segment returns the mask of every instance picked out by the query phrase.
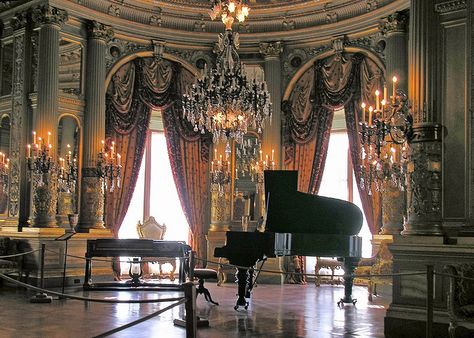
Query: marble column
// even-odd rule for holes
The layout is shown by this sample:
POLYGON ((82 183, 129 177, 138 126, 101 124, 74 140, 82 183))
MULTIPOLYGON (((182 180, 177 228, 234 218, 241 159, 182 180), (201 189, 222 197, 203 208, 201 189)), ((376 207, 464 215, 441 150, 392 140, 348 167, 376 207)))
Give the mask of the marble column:
POLYGON ((37 112, 33 125, 38 137, 42 137, 45 142, 51 144, 49 154, 53 163, 49 171, 33 173, 33 225, 37 227, 57 227, 56 219, 57 193, 57 174, 56 170, 57 150, 57 126, 59 83, 59 34, 62 24, 69 18, 66 11, 47 5, 41 5, 34 8, 32 14, 32 19, 39 27, 38 93, 37 106, 37 112))
MULTIPOLYGON (((402 12, 397 12, 385 18, 379 29, 385 38, 386 44, 385 53, 386 67, 386 71, 385 75, 387 84, 390 84, 394 75, 398 78, 398 88, 402 90, 406 93, 408 81, 408 36, 407 32, 408 16, 402 12)), ((382 195, 382 221, 383 225, 379 234, 388 235, 395 235, 400 233, 403 229, 403 220, 405 205, 405 191, 401 191, 389 181, 384 181, 384 191, 382 195)), ((394 146, 399 154, 402 146, 390 143, 387 147, 394 146)))
POLYGON ((271 154, 273 148, 275 150, 274 155, 275 169, 281 169, 281 109, 281 64, 280 55, 283 50, 283 43, 279 41, 277 42, 264 42, 260 43, 260 54, 262 54, 264 58, 264 66, 265 82, 266 82, 272 104, 272 115, 271 122, 266 123, 263 133, 262 149, 264 154, 271 154))
POLYGON ((414 121, 413 135, 409 141, 407 175, 407 219, 404 225, 403 235, 443 235, 441 210, 442 192, 442 160, 442 143, 443 133, 442 126, 436 123, 435 104, 435 80, 437 76, 434 61, 436 54, 436 27, 437 17, 434 8, 435 0, 412 0, 410 6, 409 59, 409 73, 408 96, 412 104, 414 121))
POLYGON ((97 177, 96 168, 97 159, 102 146, 100 141, 105 140, 105 98, 106 90, 105 86, 106 70, 105 57, 107 45, 107 41, 111 39, 113 35, 113 31, 111 27, 95 21, 91 21, 88 26, 87 60, 86 73, 86 79, 87 83, 85 95, 86 97, 86 107, 84 117, 84 129, 83 160, 81 194, 81 205, 79 227, 80 231, 86 231, 91 228, 104 228, 104 193, 102 187, 102 179, 97 177))

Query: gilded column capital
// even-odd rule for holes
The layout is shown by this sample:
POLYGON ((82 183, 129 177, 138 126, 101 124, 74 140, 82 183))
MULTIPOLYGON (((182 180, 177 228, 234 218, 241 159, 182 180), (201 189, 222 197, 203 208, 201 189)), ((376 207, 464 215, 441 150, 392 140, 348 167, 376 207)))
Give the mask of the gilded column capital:
POLYGON ((88 25, 87 29, 89 38, 95 39, 99 39, 103 40, 107 42, 111 40, 114 34, 113 28, 110 26, 101 23, 96 21, 91 21, 88 25))
MULTIPOLYGON (((15 14, 10 21, 10 24, 13 29, 13 30, 17 30, 26 27, 26 26, 28 22, 27 13, 25 12, 18 12, 20 13, 15 13, 15 14)), ((1 33, 1 29, 0 27, 0 31, 1 33)))
POLYGON ((406 33, 408 28, 409 18, 408 14, 404 12, 397 12, 392 14, 385 18, 384 18, 383 22, 379 25, 380 32, 384 35, 390 35, 391 33, 400 32, 406 33))
POLYGON ((32 19, 34 23, 41 24, 47 24, 60 26, 68 20, 68 13, 64 10, 48 5, 41 5, 34 8, 32 12, 32 19))
POLYGON ((283 44, 280 40, 275 42, 261 42, 259 45, 260 54, 261 54, 266 58, 279 58, 280 55, 283 51, 283 44))

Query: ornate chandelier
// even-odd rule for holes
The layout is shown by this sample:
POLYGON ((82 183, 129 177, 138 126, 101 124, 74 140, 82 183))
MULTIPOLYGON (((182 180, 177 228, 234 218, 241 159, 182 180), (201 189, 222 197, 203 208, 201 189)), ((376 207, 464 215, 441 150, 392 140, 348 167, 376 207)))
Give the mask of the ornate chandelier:
POLYGON ((217 192, 219 196, 222 196, 230 190, 231 176, 231 171, 230 173, 231 167, 229 161, 223 161, 222 155, 219 156, 219 160, 217 160, 217 154, 214 159, 211 163, 210 180, 211 186, 211 191, 217 192))
MULTIPOLYGON (((264 126, 264 121, 271 116, 271 107, 270 96, 267 90, 266 83, 248 80, 238 54, 237 50, 239 46, 239 35, 232 32, 231 27, 227 26, 226 32, 219 35, 217 47, 218 55, 215 68, 208 70, 207 66, 204 67, 203 74, 191 88, 189 93, 183 95, 183 117, 194 125, 194 130, 203 133, 207 131, 212 133, 214 144, 220 140, 227 141, 226 155, 231 154, 229 139, 233 139, 239 144, 250 127, 260 134, 264 126)), ((232 14, 231 3, 240 8, 241 2, 225 2, 219 1, 214 5, 232 14)))
POLYGON ((379 90, 375 90, 375 106, 368 106, 369 117, 367 123, 365 120, 367 105, 362 102, 362 122, 359 123, 360 127, 361 147, 360 153, 361 159, 360 174, 360 186, 371 194, 371 188, 373 184, 376 191, 384 191, 384 181, 401 191, 405 190, 406 156, 407 142, 411 134, 413 122, 407 96, 402 90, 396 88, 397 78, 393 76, 393 89, 391 98, 388 102, 387 93, 387 88, 384 86, 383 99, 379 90))

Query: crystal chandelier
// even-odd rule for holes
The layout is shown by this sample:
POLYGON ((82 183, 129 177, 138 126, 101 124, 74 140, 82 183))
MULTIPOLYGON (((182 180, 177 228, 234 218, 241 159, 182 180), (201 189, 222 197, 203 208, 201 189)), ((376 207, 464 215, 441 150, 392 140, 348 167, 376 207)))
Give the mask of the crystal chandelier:
POLYGON ((231 30, 231 27, 236 18, 240 22, 244 22, 249 13, 250 9, 243 0, 229 0, 225 1, 219 0, 212 0, 211 3, 211 9, 209 13, 212 20, 214 20, 220 16, 222 21, 225 25, 227 30, 231 30))
POLYGON ((406 157, 407 142, 411 136, 412 126, 412 117, 408 103, 407 95, 401 90, 396 88, 397 78, 393 77, 392 81, 393 85, 392 96, 388 102, 387 89, 384 85, 383 99, 379 90, 375 90, 375 107, 371 105, 367 108, 367 103, 362 103, 362 122, 359 123, 360 127, 361 147, 360 186, 371 194, 371 188, 373 184, 376 191, 383 191, 385 186, 385 182, 402 191, 405 189, 406 157), (368 121, 365 121, 366 113, 366 109, 369 112, 368 121))
POLYGON ((102 148, 98 155, 97 167, 96 168, 97 176, 104 179, 103 183, 104 185, 104 191, 108 191, 113 192, 115 187, 120 188, 121 174, 121 155, 115 151, 115 142, 113 141, 109 144, 102 140, 102 148))
POLYGON ((213 161, 211 163, 210 179, 211 189, 212 192, 217 192, 219 196, 223 196, 227 191, 228 193, 230 189, 231 177, 230 169, 231 171, 230 161, 223 161, 222 155, 219 156, 219 160, 217 160, 217 154, 215 151, 215 156, 213 161))
MULTIPOLYGON (((213 134, 213 142, 217 144, 218 140, 227 141, 226 152, 227 157, 231 151, 228 139, 233 139, 239 144, 250 127, 261 134, 266 119, 271 117, 271 103, 266 83, 248 80, 238 54, 237 50, 239 46, 239 35, 232 32, 231 27, 227 27, 226 32, 219 35, 217 47, 218 53, 215 68, 208 69, 206 64, 202 75, 192 87, 189 92, 183 96, 183 117, 194 125, 194 130, 203 133, 207 131, 213 134)), ((241 2, 226 2, 218 1, 215 6, 231 13, 231 3, 239 8, 241 2)))

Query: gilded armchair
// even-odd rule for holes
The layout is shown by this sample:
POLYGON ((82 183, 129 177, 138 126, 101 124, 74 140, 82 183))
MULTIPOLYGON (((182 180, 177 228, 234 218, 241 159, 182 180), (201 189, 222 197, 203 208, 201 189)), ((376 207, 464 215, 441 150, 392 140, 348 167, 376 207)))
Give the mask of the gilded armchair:
MULTIPOLYGON (((139 238, 143 239, 156 240, 164 240, 165 233, 167 228, 165 224, 159 224, 153 216, 149 216, 149 217, 143 224, 139 221, 136 228, 139 235, 139 238)), ((168 277, 172 282, 175 278, 174 274, 176 271, 176 258, 158 258, 156 262, 159 267, 159 278, 164 278, 168 277), (163 273, 162 265, 167 263, 171 264, 172 270, 167 274, 163 273)), ((153 275, 150 271, 150 265, 146 262, 143 267, 144 271, 144 275, 149 277, 153 277, 153 275)), ((147 260, 154 260, 151 257, 147 260)))

